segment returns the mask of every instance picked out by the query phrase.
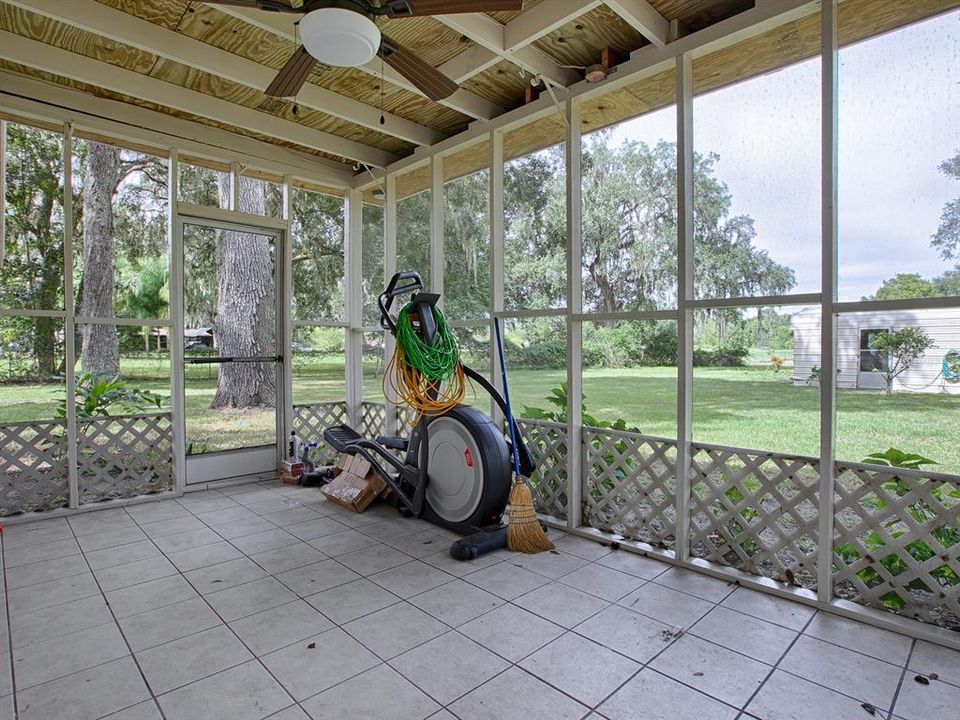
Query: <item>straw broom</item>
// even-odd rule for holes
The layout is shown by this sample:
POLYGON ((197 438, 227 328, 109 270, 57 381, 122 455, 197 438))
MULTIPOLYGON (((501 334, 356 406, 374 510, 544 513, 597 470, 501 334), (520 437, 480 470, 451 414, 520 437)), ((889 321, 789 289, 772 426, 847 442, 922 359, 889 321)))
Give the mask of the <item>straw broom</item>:
POLYGON ((553 549, 553 544, 547 537, 537 518, 533 503, 532 492, 525 478, 521 475, 516 440, 516 428, 510 402, 499 319, 494 318, 495 330, 511 445, 514 472, 513 483, 509 499, 510 509, 507 530, 507 546, 510 551, 532 553, 553 549))

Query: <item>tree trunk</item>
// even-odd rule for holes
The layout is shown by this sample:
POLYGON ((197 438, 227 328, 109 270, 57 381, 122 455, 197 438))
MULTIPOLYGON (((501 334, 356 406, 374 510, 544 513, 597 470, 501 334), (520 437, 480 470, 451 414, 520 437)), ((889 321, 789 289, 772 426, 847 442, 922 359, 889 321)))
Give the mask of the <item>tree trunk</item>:
MULTIPOLYGON (((112 207, 112 199, 117 186, 120 163, 120 149, 90 141, 88 145, 84 178, 83 237, 83 281, 79 314, 88 317, 114 317, 113 295, 114 285, 114 229, 112 207)), ((81 366, 84 372, 111 377, 119 374, 119 349, 116 325, 85 324, 80 326, 81 338, 81 366)))
MULTIPOLYGON (((276 322, 273 261, 270 238, 260 235, 219 230, 216 251, 217 275, 217 293, 214 337, 220 356, 270 356, 276 354, 276 322)), ((219 365, 216 395, 211 407, 215 409, 229 408, 274 407, 276 397, 275 363, 225 363, 219 365)), ((263 214, 265 207, 265 195, 262 183, 241 184, 241 205, 245 211, 263 214)), ((223 176, 219 187, 221 206, 226 206, 230 190, 228 176, 223 176)))

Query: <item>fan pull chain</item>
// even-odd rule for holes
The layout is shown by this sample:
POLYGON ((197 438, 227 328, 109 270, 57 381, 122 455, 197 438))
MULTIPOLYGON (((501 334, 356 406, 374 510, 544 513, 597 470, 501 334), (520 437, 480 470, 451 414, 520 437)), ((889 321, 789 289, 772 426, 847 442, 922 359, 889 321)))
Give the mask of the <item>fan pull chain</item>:
POLYGON ((381 71, 380 94, 380 116, 379 121, 381 126, 385 126, 384 103, 384 61, 381 49, 380 60, 381 58, 381 71))

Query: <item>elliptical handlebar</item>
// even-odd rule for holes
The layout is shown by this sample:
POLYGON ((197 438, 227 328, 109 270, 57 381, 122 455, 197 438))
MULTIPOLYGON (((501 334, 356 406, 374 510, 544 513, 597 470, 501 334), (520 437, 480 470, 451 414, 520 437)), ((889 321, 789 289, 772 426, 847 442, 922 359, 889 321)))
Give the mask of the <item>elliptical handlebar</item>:
POLYGON ((403 271, 394 274, 385 290, 378 296, 378 304, 381 316, 380 323, 382 328, 396 335, 396 323, 390 315, 390 309, 394 300, 397 296, 415 293, 423 289, 423 282, 419 274, 415 271, 403 271))

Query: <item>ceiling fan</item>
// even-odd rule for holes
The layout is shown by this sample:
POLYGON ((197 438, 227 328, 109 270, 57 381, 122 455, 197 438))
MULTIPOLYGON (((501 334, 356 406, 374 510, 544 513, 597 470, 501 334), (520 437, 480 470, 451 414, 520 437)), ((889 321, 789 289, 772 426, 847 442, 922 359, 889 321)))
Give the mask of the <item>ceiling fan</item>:
POLYGON ((376 23, 378 17, 397 18, 462 13, 522 10, 523 0, 379 0, 237 0, 205 0, 211 4, 231 5, 267 11, 304 14, 298 24, 302 43, 264 92, 269 95, 281 97, 296 96, 317 62, 332 66, 353 67, 363 65, 378 56, 434 102, 451 96, 459 87, 455 82, 414 53, 382 33, 376 23))

